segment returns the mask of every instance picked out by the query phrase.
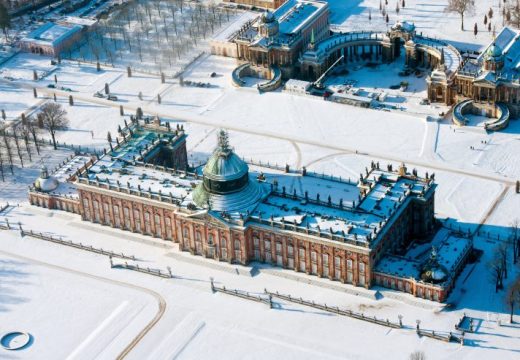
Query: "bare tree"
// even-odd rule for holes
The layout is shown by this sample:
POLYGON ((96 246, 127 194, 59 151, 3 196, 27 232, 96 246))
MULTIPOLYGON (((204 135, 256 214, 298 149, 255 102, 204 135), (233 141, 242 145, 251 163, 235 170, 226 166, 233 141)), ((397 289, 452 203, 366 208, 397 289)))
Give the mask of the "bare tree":
POLYGON ((29 118, 27 122, 27 127, 32 137, 36 150, 38 155, 40 155, 40 149, 37 137, 37 134, 39 130, 39 128, 36 120, 29 118))
POLYGON ((2 129, 2 134, 5 146, 7 158, 9 162, 10 171, 12 175, 14 175, 13 164, 13 156, 12 154, 10 141, 8 137, 7 130, 2 129))
POLYGON ((447 13, 448 12, 454 12, 459 14, 461 18, 461 31, 464 31, 464 18, 465 14, 473 12, 475 7, 475 0, 449 0, 448 5, 446 8, 447 13))
POLYGON ((48 102, 41 107, 41 111, 43 123, 43 127, 48 130, 51 136, 53 144, 54 149, 57 149, 55 137, 56 131, 67 127, 69 123, 67 116, 66 117, 67 112, 63 109, 61 105, 53 102, 48 102))
POLYGON ((24 167, 22 154, 21 152, 19 139, 18 134, 18 127, 14 127, 13 130, 13 138, 15 143, 18 156, 20 160, 21 165, 22 169, 24 167))
POLYGON ((29 161, 32 161, 32 154, 31 152, 29 138, 30 132, 28 124, 31 120, 29 119, 27 119, 26 124, 24 124, 21 128, 21 133, 25 146, 25 148, 29 158, 29 161))
POLYGON ((517 218, 512 221, 510 228, 510 232, 509 241, 511 243, 513 251, 513 264, 517 264, 517 260, 520 255, 520 220, 517 218))
POLYGON ((495 292, 498 292, 498 290, 503 288, 504 271, 505 271, 504 267, 507 266, 507 250, 505 250, 506 244, 499 244, 494 250, 492 259, 488 263, 488 268, 490 272, 490 278, 491 282, 495 284, 495 292))
POLYGON ((520 28, 520 0, 516 0, 508 9, 508 11, 506 14, 506 18, 508 23, 516 27, 516 28, 520 28))
POLYGON ((510 323, 513 323, 513 318, 515 307, 517 307, 520 303, 520 276, 518 276, 508 289, 508 291, 505 299, 510 311, 510 323))

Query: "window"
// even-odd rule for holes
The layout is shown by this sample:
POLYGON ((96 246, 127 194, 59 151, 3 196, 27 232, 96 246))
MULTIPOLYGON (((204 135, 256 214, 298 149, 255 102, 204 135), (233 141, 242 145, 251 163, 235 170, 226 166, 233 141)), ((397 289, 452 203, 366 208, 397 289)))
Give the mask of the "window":
POLYGON ((235 258, 236 260, 240 260, 241 258, 241 244, 239 240, 235 240, 234 245, 235 258))
POLYGON ((353 284, 351 283, 353 283, 353 276, 352 272, 347 272, 347 283, 353 284))
POLYGON ((341 258, 338 256, 336 256, 334 260, 334 277, 337 281, 338 280, 341 278, 341 258))
POLYGON ((221 247, 221 258, 225 260, 227 260, 227 243, 226 238, 222 238, 220 241, 221 247))
POLYGON ((119 207, 118 205, 114 205, 114 209, 113 207, 114 213, 114 225, 115 227, 120 228, 120 218, 119 207))
POLYGON ((294 255, 294 249, 292 245, 288 245, 287 249, 288 253, 288 257, 292 258, 294 255))
POLYGON ((134 217, 135 229, 137 232, 141 232, 141 225, 140 212, 138 209, 134 209, 134 217))
POLYGON ((129 212, 129 208, 125 207, 124 207, 123 211, 124 217, 125 228, 128 230, 132 229, 131 228, 131 221, 129 212))
POLYGON ((208 236, 208 243, 209 245, 213 245, 214 243, 214 238, 213 234, 210 233, 208 236))
POLYGON ((165 217, 165 223, 166 237, 167 239, 171 239, 172 237, 172 230, 171 221, 169 217, 165 217))
POLYGON ((94 215, 94 217, 96 222, 100 222, 100 213, 99 204, 97 200, 93 200, 93 205, 94 211, 93 209, 94 215))
POLYGON ((281 254, 282 252, 282 244, 279 242, 277 242, 276 245, 276 252, 277 254, 281 254))
POLYGON ((358 266, 359 267, 359 271, 360 273, 364 273, 365 271, 365 264, 361 262, 360 262, 358 266))
POLYGON ((183 230, 183 236, 185 240, 189 240, 189 229, 186 227, 184 227, 183 230))
POLYGON ((106 225, 110 225, 111 223, 109 208, 109 204, 107 203, 103 203, 104 222, 106 225))
POLYGON ((317 255, 316 251, 312 251, 311 254, 311 260, 312 262, 316 262, 317 260, 317 255))
POLYGON ((327 254, 322 254, 322 259, 323 275, 324 277, 328 277, 329 275, 329 255, 327 254))
POLYGON ((152 233, 151 228, 151 221, 150 214, 147 210, 144 214, 145 230, 145 231, 147 234, 151 234, 152 233))
POLYGON ((83 199, 83 205, 85 217, 85 219, 90 220, 91 220, 91 216, 90 212, 89 201, 88 199, 83 199))
POLYGON ((201 233, 198 231, 196 231, 195 234, 195 250, 196 254, 201 255, 203 250, 202 249, 201 233))
POLYGON ((155 230, 156 236, 160 237, 162 236, 161 225, 161 220, 159 215, 157 214, 155 214, 155 230))
POLYGON ((359 277, 359 285, 365 285, 365 276, 364 274, 360 274, 359 277))

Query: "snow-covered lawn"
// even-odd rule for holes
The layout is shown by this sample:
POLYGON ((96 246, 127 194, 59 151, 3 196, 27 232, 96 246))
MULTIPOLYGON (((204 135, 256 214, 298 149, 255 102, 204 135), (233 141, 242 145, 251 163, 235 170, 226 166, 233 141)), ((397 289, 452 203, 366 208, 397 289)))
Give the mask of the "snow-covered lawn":
MULTIPOLYGON (((157 301, 147 293, 131 288, 125 284, 117 284, 101 278, 92 278, 87 268, 78 271, 37 263, 25 258, 20 258, 0 251, 0 278, 2 282, 0 298, 0 313, 2 317, 0 331, 2 335, 10 331, 27 331, 32 337, 32 342, 23 350, 11 355, 6 349, 0 348, 0 357, 5 359, 54 358, 83 358, 115 358, 124 347, 154 316, 158 309, 157 301), (86 270, 86 275, 80 272, 86 270)), ((17 239, 18 235, 2 233, 2 241, 30 242, 33 240, 17 239)), ((39 258, 46 262, 52 259, 39 258)), ((26 254, 17 253, 22 256, 26 254)))
POLYGON ((396 0, 389 0, 386 8, 389 18, 388 26, 379 10, 380 2, 385 6, 385 1, 375 0, 356 0, 352 1, 336 0, 328 0, 331 12, 330 22, 346 30, 362 30, 385 31, 397 21, 409 21, 415 24, 418 32, 431 37, 448 40, 457 47, 475 49, 492 41, 494 35, 489 32, 483 21, 491 6, 495 14, 491 20, 492 28, 496 27, 497 34, 502 27, 502 10, 499 5, 503 5, 502 1, 494 0, 481 0, 475 1, 475 13, 468 13, 465 17, 465 31, 460 31, 460 16, 456 13, 449 13, 445 11, 448 0, 425 1, 421 0, 406 0, 404 9, 401 5, 403 1, 399 0, 400 11, 396 13, 396 0), (476 22, 479 30, 475 38, 473 28, 476 22), (368 21, 370 11, 372 20, 368 21))

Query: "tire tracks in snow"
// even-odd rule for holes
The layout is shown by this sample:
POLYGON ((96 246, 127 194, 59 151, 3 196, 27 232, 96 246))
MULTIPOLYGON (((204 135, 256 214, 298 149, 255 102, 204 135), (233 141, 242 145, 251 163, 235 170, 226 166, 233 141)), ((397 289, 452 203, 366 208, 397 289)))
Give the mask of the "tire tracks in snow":
MULTIPOLYGON (((411 166, 427 168, 439 171, 444 171, 462 175, 476 177, 481 179, 500 182, 509 185, 515 185, 515 180, 504 176, 488 174, 477 172, 440 162, 436 160, 429 161, 425 161, 417 159, 413 160, 376 152, 368 152, 339 145, 330 144, 325 142, 318 141, 303 137, 284 135, 278 132, 274 132, 263 130, 262 131, 242 126, 233 125, 185 111, 179 110, 169 110, 169 112, 161 112, 147 107, 141 106, 143 112, 158 115, 156 116, 182 121, 189 122, 215 128, 222 128, 243 133, 314 146, 336 151, 343 152, 357 153, 366 156, 396 163, 405 163, 411 166)), ((32 84, 21 82, 14 84, 5 80, 0 80, 15 87, 32 88, 36 88, 40 93, 52 96, 52 93, 62 96, 67 96, 72 94, 70 93, 55 89, 48 89, 45 87, 39 87, 32 84)), ((119 108, 120 103, 91 97, 81 93, 74 93, 74 97, 78 100, 85 102, 98 104, 104 106, 119 108)), ((139 106, 138 104, 126 103, 124 109, 135 111, 139 106)))
POLYGON ((155 298, 158 304, 158 310, 154 317, 132 340, 120 353, 116 358, 118 360, 123 359, 127 356, 150 330, 155 326, 165 313, 166 309, 166 301, 161 295, 153 290, 136 285, 117 280, 111 279, 72 269, 24 256, 1 250, 0 253, 6 256, 12 257, 34 264, 73 274, 103 282, 128 288, 141 292, 143 292, 155 298))

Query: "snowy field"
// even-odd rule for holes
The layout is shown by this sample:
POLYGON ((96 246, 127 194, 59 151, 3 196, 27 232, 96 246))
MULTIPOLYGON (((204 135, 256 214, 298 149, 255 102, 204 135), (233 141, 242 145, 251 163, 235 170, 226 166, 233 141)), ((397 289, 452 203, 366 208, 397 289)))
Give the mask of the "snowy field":
MULTIPOLYGON (((29 115, 55 94, 69 116, 70 127, 57 133, 58 142, 100 149, 107 146, 107 131, 115 135, 118 126, 141 106, 145 113, 184 127, 188 135, 187 145, 189 164, 204 165, 216 142, 216 130, 221 127, 229 128, 231 144, 244 159, 285 165, 356 180, 372 160, 397 165, 404 161, 409 169, 437 174, 436 214, 447 225, 473 231, 480 227, 481 237, 475 238, 475 247, 485 250, 481 261, 465 269, 449 302, 455 305, 450 309, 381 288, 381 299, 374 300, 374 292, 288 271, 255 265, 254 276, 246 276, 249 270, 180 253, 174 244, 81 221, 77 215, 28 206, 27 187, 37 178, 42 163, 52 169, 72 153, 68 150, 44 148, 32 161, 16 162, 13 176, 6 169, 6 180, 0 184, 0 204, 21 204, 0 213, 0 223, 8 222, 78 242, 138 256, 139 265, 163 269, 171 265, 175 279, 162 279, 110 267, 107 257, 19 235, 18 231, 0 231, 0 334, 14 330, 29 331, 35 339, 28 348, 15 354, 0 350, 0 359, 53 358, 111 359, 119 355, 160 312, 162 300, 166 306, 157 323, 129 352, 128 359, 263 358, 314 359, 405 359, 414 350, 423 350, 428 359, 518 359, 520 352, 518 324, 509 324, 503 291, 495 295, 486 266, 493 249, 508 234, 510 224, 520 216, 520 196, 514 192, 514 182, 520 178, 520 121, 514 120, 504 132, 487 133, 479 127, 454 128, 448 120, 432 121, 426 117, 447 110, 443 107, 418 105, 424 94, 424 78, 400 78, 397 74, 403 64, 382 65, 376 70, 362 67, 332 81, 354 80, 359 88, 387 90, 394 102, 408 110, 387 112, 363 109, 281 92, 258 94, 253 86, 237 89, 230 84, 231 71, 238 63, 233 59, 205 55, 185 69, 184 80, 211 84, 204 88, 182 86, 177 79, 167 78, 163 85, 159 77, 135 71, 130 79, 123 67, 103 67, 99 73, 94 65, 65 61, 55 67, 47 57, 20 54, 0 66, 0 108, 5 110, 9 124, 24 112, 29 115), (210 291, 208 277, 213 276, 219 285, 260 293, 266 288, 392 320, 402 313, 406 329, 393 330, 277 300, 274 308, 210 291), (467 347, 418 337, 413 330, 416 318, 422 320, 422 328, 450 332, 464 311, 478 320, 477 333, 467 335, 467 347), (103 92, 106 82, 118 102, 93 97, 94 92, 103 92), (405 94, 388 88, 403 79, 411 83, 405 94), (68 95, 74 96, 74 107, 68 104, 68 95), (345 288, 359 292, 359 296, 344 292, 345 288), (57 89, 48 88, 57 76, 57 89), (125 117, 119 115, 119 105, 123 105, 125 117), (32 88, 38 88, 38 98, 34 99, 32 88), (33 69, 40 79, 33 81, 33 69)), ((395 0, 388 1, 390 24, 398 19, 415 21, 419 32, 449 40, 459 47, 478 47, 492 40, 481 20, 491 5, 495 13, 491 23, 501 27, 499 0, 477 0, 475 15, 466 16, 466 32, 460 32, 458 15, 443 13, 447 0, 428 1, 406 0, 406 7, 395 15, 395 0), (481 30, 475 39, 472 29, 477 21, 481 30)), ((331 22, 345 29, 385 30, 387 26, 379 12, 379 0, 333 0, 331 22), (372 9, 372 22, 368 22, 368 10, 372 9)), ((284 176, 288 189, 310 189, 309 193, 333 191, 340 193, 342 189, 318 188, 306 178, 298 182, 284 176)), ((48 140, 51 136, 43 129, 38 136, 48 140)))
MULTIPOLYGON (((114 358, 121 351, 121 345, 133 338, 154 316, 158 309, 157 301, 147 293, 126 284, 95 277, 87 272, 78 271, 38 262, 32 258, 21 257, 0 251, 0 278, 2 282, 2 293, 0 297, 0 313, 2 317, 1 333, 28 328, 33 340, 20 356, 16 353, 9 354, 7 350, 0 350, 0 357, 4 359, 38 358, 45 359, 58 358, 62 359, 85 358, 114 358)), ((2 234, 3 241, 12 238, 12 234, 2 234)), ((17 243, 26 241, 16 238, 17 243)))

